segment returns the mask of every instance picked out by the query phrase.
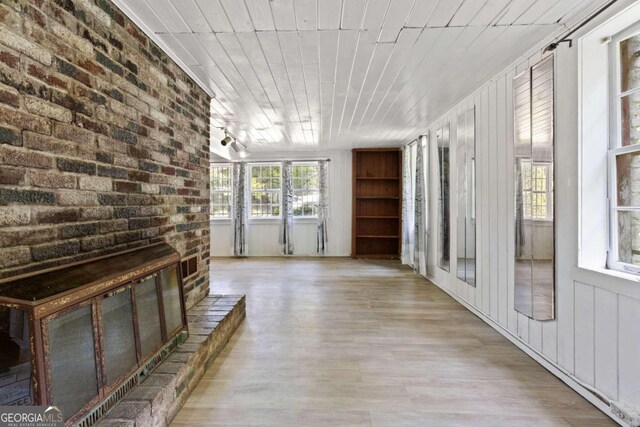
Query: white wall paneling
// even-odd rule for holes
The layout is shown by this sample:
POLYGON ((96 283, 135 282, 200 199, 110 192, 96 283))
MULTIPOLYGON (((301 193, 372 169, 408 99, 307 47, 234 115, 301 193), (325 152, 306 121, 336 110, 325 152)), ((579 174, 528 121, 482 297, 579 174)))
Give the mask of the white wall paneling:
MULTIPOLYGON (((600 44, 604 34, 594 33, 583 45, 561 46, 555 53, 556 107, 556 154, 558 161, 556 171, 556 263, 557 273, 556 320, 544 322, 535 321, 514 311, 514 223, 513 118, 512 81, 514 77, 541 59, 543 44, 537 46, 484 84, 480 85, 446 113, 432 121, 420 134, 428 130, 432 133, 446 122, 451 123, 453 147, 458 114, 474 104, 476 109, 478 274, 477 288, 473 289, 456 278, 454 267, 449 274, 436 267, 435 236, 431 233, 427 262, 430 279, 524 349, 601 408, 611 414, 600 398, 621 403, 640 413, 640 283, 622 275, 608 274, 578 266, 590 262, 602 262, 602 223, 589 217, 600 208, 589 210, 587 193, 594 189, 598 196, 602 189, 599 181, 591 176, 592 170, 585 169, 586 179, 581 186, 577 178, 582 167, 593 167, 593 150, 580 151, 580 137, 587 144, 601 136, 600 131, 589 132, 602 113, 590 112, 586 124, 580 118, 582 97, 581 87, 589 97, 597 92, 597 83, 606 82, 606 72, 598 74, 591 69, 583 69, 581 61, 594 57, 583 50, 600 44), (595 239, 593 244, 600 254, 589 253, 591 231, 595 239), (586 207, 585 218, 580 216, 580 206, 586 207)), ((516 22, 536 16, 547 20, 549 11, 538 7, 524 7, 532 2, 503 2, 506 6, 498 22, 516 22)), ((621 2, 580 33, 584 35, 634 3, 629 0, 621 2)), ((437 163, 432 155, 430 191, 435 195, 437 163)), ((573 5, 564 1, 550 7, 555 10, 570 11, 573 5)), ((451 200, 457 200, 457 177, 452 176, 451 200)), ((432 199, 430 229, 436 229, 435 207, 432 199)), ((456 243, 456 221, 451 222, 451 243, 456 243)), ((452 165, 457 161, 454 147, 452 165)), ((640 3, 635 7, 640 17, 640 3)))
POLYGON ((633 299, 625 296, 618 296, 619 300, 618 323, 618 331, 619 341, 618 352, 619 364, 618 368, 619 376, 619 401, 637 410, 640 408, 640 365, 637 360, 640 360, 640 327, 640 300, 633 299))
MULTIPOLYGON (((253 155, 246 161, 251 162, 273 161, 278 162, 282 159, 331 159, 329 166, 329 191, 328 248, 325 256, 350 256, 351 250, 351 199, 352 170, 351 151, 343 150, 339 151, 317 153, 281 152, 275 152, 268 155, 253 155)), ((276 219, 258 219, 249 221, 248 230, 248 256, 282 256, 282 250, 279 240, 280 221, 276 219)), ((313 219, 300 219, 294 221, 293 231, 294 247, 294 256, 316 256, 317 221, 313 219)), ((232 243, 233 233, 231 221, 225 220, 211 220, 211 255, 215 257, 225 257, 233 255, 232 243)))
POLYGON ((229 128, 251 151, 295 148, 313 151, 344 149, 363 146, 399 146, 413 139, 427 123, 431 123, 462 97, 552 32, 574 21, 577 16, 603 0, 347 0, 115 0, 116 4, 211 93, 225 105, 225 109, 212 109, 216 124, 229 128))
POLYGON ((574 291, 575 311, 574 315, 576 326, 574 336, 576 350, 575 361, 575 374, 577 378, 592 386, 595 384, 595 352, 594 348, 595 340, 595 329, 594 325, 595 317, 595 292, 594 287, 580 282, 574 282, 574 291))
POLYGON ((614 293, 598 288, 594 288, 594 384, 598 389, 602 390, 614 400, 618 400, 618 366, 617 351, 614 350, 618 348, 618 335, 610 332, 618 330, 618 296, 614 293))

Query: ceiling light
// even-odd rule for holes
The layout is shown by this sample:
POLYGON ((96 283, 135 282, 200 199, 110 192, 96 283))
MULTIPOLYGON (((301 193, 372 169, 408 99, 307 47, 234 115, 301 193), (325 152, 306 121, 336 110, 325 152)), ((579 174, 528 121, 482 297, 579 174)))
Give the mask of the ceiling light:
POLYGON ((244 158, 248 157, 248 153, 246 147, 242 144, 236 140, 231 146, 232 147, 234 151, 238 153, 239 157, 244 158))
POLYGON ((232 144, 235 142, 235 138, 232 137, 228 132, 226 128, 224 130, 225 134, 225 138, 220 141, 221 145, 226 147, 227 145, 232 144))
POLYGON ((225 138, 220 141, 221 145, 225 147, 228 146, 232 149, 237 153, 239 157, 244 158, 248 157, 249 154, 245 146, 239 142, 236 138, 229 133, 226 128, 224 128, 225 138))

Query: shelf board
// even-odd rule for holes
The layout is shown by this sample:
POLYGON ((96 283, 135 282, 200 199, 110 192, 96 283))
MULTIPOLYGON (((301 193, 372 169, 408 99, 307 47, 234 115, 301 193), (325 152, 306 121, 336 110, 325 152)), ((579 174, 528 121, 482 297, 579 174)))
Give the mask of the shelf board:
POLYGON ((376 235, 356 235, 357 238, 361 238, 378 239, 398 239, 401 237, 400 236, 376 235))
POLYGON ((351 257, 359 259, 398 259, 401 257, 397 254, 361 254, 357 253, 351 257))
POLYGON ((356 196, 356 199, 389 199, 398 200, 399 198, 400 197, 386 196, 356 196))
POLYGON ((360 219, 399 219, 399 217, 397 216, 358 216, 355 218, 360 219))
POLYGON ((356 177, 356 179, 365 180, 399 180, 402 178, 398 177, 356 177))

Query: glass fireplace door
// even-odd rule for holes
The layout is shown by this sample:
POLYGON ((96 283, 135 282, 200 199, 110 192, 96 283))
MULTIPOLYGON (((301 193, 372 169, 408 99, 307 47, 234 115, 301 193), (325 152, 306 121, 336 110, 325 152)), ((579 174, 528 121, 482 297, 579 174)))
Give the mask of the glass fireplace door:
POLYGON ((128 286, 113 293, 104 296, 100 303, 102 319, 102 341, 105 375, 105 385, 111 386, 127 374, 137 367, 137 358, 131 294, 131 287, 128 286))
POLYGON ((70 418, 98 396, 99 392, 98 375, 96 361, 96 346, 92 308, 92 304, 85 304, 79 307, 69 310, 45 319, 49 352, 49 356, 47 361, 51 392, 50 401, 61 409, 66 420, 70 418))
POLYGON ((182 314, 182 305, 180 291, 180 283, 178 277, 178 271, 176 266, 161 270, 160 276, 162 289, 164 312, 167 334, 167 338, 168 338, 174 335, 176 331, 184 325, 182 314))
POLYGON ((158 350, 163 342, 159 305, 158 290, 156 280, 156 276, 151 276, 144 279, 139 283, 134 286, 135 291, 136 309, 142 355, 146 356, 158 350))

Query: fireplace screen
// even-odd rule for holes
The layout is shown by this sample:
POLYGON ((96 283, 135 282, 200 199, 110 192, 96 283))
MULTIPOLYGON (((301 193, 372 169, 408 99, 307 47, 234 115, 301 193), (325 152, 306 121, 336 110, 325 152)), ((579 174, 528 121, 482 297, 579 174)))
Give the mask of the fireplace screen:
POLYGON ((0 405, 56 405, 61 409, 68 424, 77 423, 99 405, 103 413, 118 401, 113 396, 123 396, 128 389, 142 380, 154 363, 186 336, 186 320, 178 254, 164 243, 153 246, 0 283, 0 405))

